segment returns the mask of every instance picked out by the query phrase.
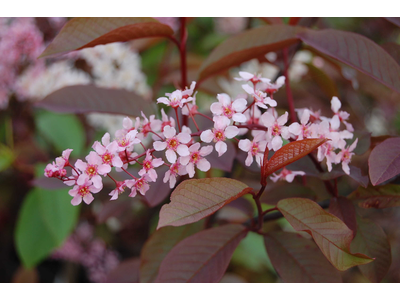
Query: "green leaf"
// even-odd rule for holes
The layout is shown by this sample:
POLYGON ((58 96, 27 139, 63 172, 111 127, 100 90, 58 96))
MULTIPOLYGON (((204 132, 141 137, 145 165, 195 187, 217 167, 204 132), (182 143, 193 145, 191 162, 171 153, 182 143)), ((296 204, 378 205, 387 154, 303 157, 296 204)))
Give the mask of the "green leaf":
POLYGON ((161 262, 174 246, 187 237, 201 230, 204 222, 198 222, 196 223, 178 227, 171 227, 171 226, 162 228, 154 232, 151 237, 147 240, 141 251, 140 276, 140 282, 144 283, 148 283, 152 282, 156 279, 161 262))
POLYGON ((15 158, 15 156, 13 152, 10 148, 5 145, 0 143, 0 172, 6 170, 13 162, 15 158))
POLYGON ((371 187, 366 188, 360 187, 355 191, 348 196, 349 199, 354 200, 363 200, 357 204, 363 208, 383 208, 400 206, 400 185, 390 184, 387 185, 371 187))
POLYGON ((73 156, 79 156, 83 151, 85 139, 84 130, 82 125, 77 117, 73 115, 61 114, 57 114, 49 112, 42 112, 36 116, 36 123, 38 130, 56 149, 60 153, 69 148, 75 150, 70 154, 73 156))
POLYGON ((47 256, 55 249, 61 245, 65 239, 70 233, 76 224, 80 208, 72 206, 70 202, 71 198, 68 194, 68 189, 56 190, 46 190, 35 188, 29 192, 25 199, 18 218, 14 237, 18 254, 23 263, 26 268, 31 268, 36 265, 47 256))
POLYGON ((333 267, 319 250, 313 241, 305 238, 298 234, 286 232, 271 232, 264 236, 264 240, 267 251, 273 265, 279 274, 285 282, 299 283, 326 282, 334 282, 338 283, 342 282, 339 272, 333 267))
POLYGON ((63 113, 79 113, 98 112, 103 113, 118 114, 126 116, 140 116, 141 111, 147 115, 152 114, 154 110, 151 102, 133 92, 122 89, 103 88, 92 85, 74 85, 72 86, 68 86, 55 91, 47 96, 42 100, 35 103, 36 107, 41 107, 51 111, 63 113))
POLYGON ((350 253, 350 244, 353 237, 353 232, 347 227, 345 223, 335 216, 326 212, 316 203, 311 200, 302 198, 289 198, 278 201, 277 207, 294 229, 300 231, 304 231, 310 234, 326 258, 331 262, 333 266, 342 271, 354 266, 374 261, 366 255, 357 253, 355 254, 350 253))
POLYGON ((268 25, 249 30, 228 39, 215 48, 214 50, 203 63, 199 71, 199 82, 209 77, 217 74, 251 59, 256 58, 269 52, 278 50, 295 43, 298 41, 296 34, 299 29, 298 27, 283 25, 268 25))
POLYGON ((165 205, 161 208, 159 221, 157 229, 166 226, 179 226, 196 222, 212 214, 225 205, 238 198, 250 192, 252 189, 245 184, 234 179, 222 178, 207 178, 203 179, 193 179, 184 181, 171 193, 171 202, 165 205))
POLYGON ((87 18, 79 17, 71 20, 63 27, 59 33, 43 52, 40 57, 44 57, 52 55, 66 53, 74 50, 78 50, 90 47, 116 42, 125 42, 134 39, 152 37, 165 37, 172 36, 174 32, 169 26, 163 24, 152 18, 142 17, 97 18, 95 17, 87 18))
POLYGON ((223 276, 227 268, 233 253, 239 243, 247 235, 247 229, 243 226, 239 224, 230 224, 204 230, 189 237, 183 240, 174 247, 163 260, 160 266, 159 273, 155 282, 189 282, 210 283, 219 282, 223 276))
POLYGON ((351 245, 351 250, 357 252, 361 252, 376 259, 371 263, 366 265, 358 266, 363 274, 365 276, 372 282, 376 283, 381 282, 391 266, 391 251, 389 242, 382 228, 370 220, 359 217, 357 219, 357 234, 351 245))

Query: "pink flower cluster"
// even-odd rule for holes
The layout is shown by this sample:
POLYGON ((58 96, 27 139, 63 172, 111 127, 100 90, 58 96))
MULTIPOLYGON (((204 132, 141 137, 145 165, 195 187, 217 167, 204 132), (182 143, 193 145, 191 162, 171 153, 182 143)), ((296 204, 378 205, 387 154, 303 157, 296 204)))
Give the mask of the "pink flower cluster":
MULTIPOLYGON (((142 118, 137 117, 134 123, 129 117, 124 118, 122 128, 117 130, 112 141, 109 133, 105 134, 100 142, 96 141, 85 161, 78 159, 73 167, 68 160, 71 149, 64 150, 63 155, 45 168, 45 176, 61 179, 66 184, 74 187, 68 192, 73 198, 71 203, 76 206, 83 201, 88 204, 92 202, 94 198, 92 194, 97 193, 103 188, 103 177, 108 176, 115 182, 115 189, 109 194, 114 201, 124 190, 129 190, 129 196, 134 197, 139 193, 144 196, 150 187, 149 182, 155 182, 160 174, 157 168, 163 165, 168 166, 168 170, 163 174, 163 181, 173 188, 176 184, 178 176, 187 175, 194 178, 196 168, 204 172, 210 170, 211 165, 206 157, 215 149, 219 157, 227 152, 227 139, 235 139, 239 149, 248 153, 244 165, 249 166, 255 161, 261 167, 265 149, 276 151, 282 147, 285 140, 290 141, 311 138, 326 138, 330 140, 318 148, 318 160, 326 159, 327 169, 331 171, 333 163, 337 164, 341 163, 344 171, 349 175, 349 165, 357 140, 350 146, 346 146, 346 139, 353 138, 353 127, 348 122, 349 114, 340 110, 341 104, 337 97, 333 97, 332 102, 333 118, 327 118, 309 109, 298 109, 299 122, 288 124, 288 111, 279 116, 276 110, 277 103, 273 98, 274 93, 284 84, 285 78, 280 76, 274 84, 267 78, 240 71, 238 80, 248 82, 242 86, 247 95, 232 99, 228 94, 217 94, 217 101, 211 104, 210 109, 213 114, 213 119, 197 111, 194 81, 189 88, 175 91, 157 99, 158 103, 172 108, 178 117, 178 109, 188 116, 199 131, 193 133, 189 127, 180 124, 180 120, 168 116, 162 108, 160 120, 154 114, 147 118, 142 112, 142 118), (205 130, 199 130, 194 116, 206 117, 213 121, 213 127, 205 130), (114 167, 116 172, 125 172, 131 178, 121 181, 115 180, 110 173, 114 167), (127 168, 132 164, 140 165, 137 176, 133 175, 127 168), (72 175, 68 176, 65 167, 72 167, 72 175), (250 138, 236 138, 246 135, 250 138)), ((280 179, 291 182, 296 175, 306 175, 301 171, 291 171, 284 169, 279 175, 273 174, 271 180, 276 181, 280 179)))
POLYGON ((8 97, 16 89, 15 85, 16 79, 29 65, 34 63, 44 48, 43 36, 35 24, 34 18, 0 18, 0 104, 0 109, 6 108, 8 104, 8 97))
POLYGON ((73 234, 66 240, 62 247, 53 252, 52 257, 54 259, 61 259, 80 264, 85 267, 89 280, 93 282, 106 282, 108 274, 119 264, 119 259, 117 254, 115 251, 107 249, 106 245, 103 240, 94 237, 94 230, 92 226, 87 223, 82 223, 77 228, 73 234))

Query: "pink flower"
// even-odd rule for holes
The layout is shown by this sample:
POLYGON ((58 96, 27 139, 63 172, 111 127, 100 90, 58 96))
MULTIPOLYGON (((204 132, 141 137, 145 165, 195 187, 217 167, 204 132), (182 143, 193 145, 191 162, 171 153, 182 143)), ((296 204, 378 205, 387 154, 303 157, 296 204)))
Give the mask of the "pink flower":
POLYGON ((102 159, 103 164, 108 164, 111 166, 118 167, 122 167, 123 165, 122 161, 119 156, 117 152, 119 148, 119 147, 116 141, 114 141, 110 143, 110 137, 109 133, 107 133, 103 136, 102 141, 102 145, 99 141, 95 141, 92 147, 96 152, 102 159))
POLYGON ((340 101, 337 97, 333 97, 331 101, 331 108, 332 110, 338 118, 339 120, 345 124, 347 130, 351 132, 355 131, 354 130, 353 125, 345 121, 349 118, 350 114, 344 111, 340 111, 341 106, 341 102, 340 101))
POLYGON ((153 169, 160 166, 165 162, 160 158, 153 159, 152 154, 151 156, 150 150, 147 150, 146 157, 143 162, 143 168, 140 170, 138 174, 141 176, 142 176, 147 173, 151 181, 155 182, 157 178, 157 172, 153 169))
POLYGON ((246 152, 248 152, 248 155, 245 161, 246 166, 250 166, 253 162, 253 157, 255 157, 257 162, 259 166, 261 166, 265 149, 267 145, 267 141, 262 139, 264 138, 264 132, 261 132, 254 137, 253 141, 248 140, 250 139, 241 140, 239 141, 239 145, 238 145, 240 149, 246 152))
POLYGON ((254 86, 258 83, 261 82, 266 83, 270 83, 271 80, 267 78, 262 78, 260 73, 257 75, 249 73, 250 72, 240 71, 239 74, 240 78, 234 78, 235 80, 240 81, 248 81, 252 82, 254 86))
POLYGON ((277 182, 279 180, 285 180, 290 183, 293 181, 295 176, 301 176, 305 175, 305 172, 301 171, 294 171, 288 170, 285 168, 283 168, 283 169, 279 175, 275 174, 275 173, 269 177, 273 182, 277 182))
POLYGON ((118 152, 125 151, 125 150, 132 151, 134 147, 135 144, 139 144, 141 141, 140 139, 136 137, 138 133, 139 132, 135 129, 130 131, 126 134, 126 135, 118 137, 115 141, 116 141, 119 147, 118 150, 118 152))
POLYGON ((175 127, 175 119, 172 117, 168 117, 165 112, 163 108, 162 107, 161 112, 162 118, 161 131, 163 131, 165 127, 165 126, 169 125, 171 127, 175 127))
POLYGON ((82 160, 78 159, 75 165, 82 173, 79 177, 77 183, 78 185, 84 184, 85 181, 89 179, 92 181, 94 186, 101 189, 103 187, 102 180, 100 175, 105 175, 111 172, 111 166, 108 164, 104 164, 102 159, 96 152, 92 151, 86 157, 87 163, 83 162, 82 160))
POLYGON ((239 133, 239 129, 235 126, 227 126, 230 124, 230 120, 224 116, 215 116, 213 119, 214 123, 214 127, 211 131, 210 129, 206 130, 201 133, 200 138, 203 142, 210 143, 213 139, 216 143, 215 148, 219 155, 220 156, 227 151, 227 146, 225 142, 226 138, 233 138, 239 133))
POLYGON ((354 154, 353 152, 357 145, 358 139, 358 138, 353 142, 352 146, 351 144, 348 148, 341 149, 343 150, 337 154, 336 163, 342 163, 342 169, 348 176, 350 173, 349 163, 351 162, 351 158, 354 154))
POLYGON ((118 198, 119 194, 123 193, 126 187, 126 185, 125 181, 121 182, 117 182, 116 187, 113 191, 111 191, 109 195, 112 196, 110 200, 116 200, 118 198))
POLYGON ((192 96, 195 86, 196 82, 192 82, 190 89, 186 89, 185 91, 177 90, 170 94, 171 93, 166 93, 166 96, 168 96, 168 98, 164 97, 161 97, 157 99, 157 103, 162 103, 173 108, 182 107, 184 104, 193 100, 192 96))
POLYGON ((269 108, 265 105, 267 104, 272 107, 276 107, 277 106, 277 102, 269 97, 268 98, 267 94, 259 90, 254 89, 247 84, 243 85, 242 86, 242 87, 247 93, 253 97, 256 102, 255 104, 260 107, 266 109, 268 109, 269 108))
POLYGON ((155 115, 151 115, 149 120, 146 116, 145 116, 143 112, 141 112, 142 116, 144 119, 142 126, 139 118, 136 119, 135 127, 139 130, 140 134, 138 137, 140 139, 147 136, 148 133, 152 131, 157 132, 161 130, 161 126, 162 122, 161 120, 155 119, 155 115))
POLYGON ((267 83, 267 87, 265 88, 265 92, 271 94, 272 94, 278 91, 280 87, 282 87, 285 83, 285 76, 279 76, 275 83, 267 83))
POLYGON ((260 119, 265 126, 268 127, 268 137, 273 140, 268 144, 269 149, 276 151, 281 148, 283 143, 282 138, 287 139, 290 137, 289 131, 287 127, 283 125, 288 121, 288 112, 278 118, 278 115, 275 110, 269 110, 263 114, 260 119))
POLYGON ((97 188, 93 185, 91 181, 86 178, 86 179, 82 184, 78 184, 74 186, 72 190, 69 191, 69 195, 73 197, 72 201, 71 199, 71 204, 75 206, 80 204, 83 200, 86 204, 90 204, 94 199, 92 193, 96 193, 100 191, 101 189, 102 188, 97 188))
POLYGON ((143 196, 149 190, 149 186, 148 182, 150 178, 149 178, 147 174, 145 174, 145 175, 138 179, 128 180, 125 181, 127 187, 131 189, 131 194, 130 192, 129 197, 134 197, 137 195, 137 191, 139 191, 143 196))
POLYGON ((291 133, 297 136, 297 140, 304 140, 302 139, 307 138, 311 137, 311 133, 310 126, 311 124, 308 123, 310 118, 310 111, 306 109, 305 109, 302 114, 301 119, 301 125, 297 122, 292 123, 288 128, 290 133, 291 133))
POLYGON ((195 166, 200 170, 204 172, 208 171, 211 167, 210 163, 203 157, 209 155, 212 151, 213 147, 212 146, 208 146, 200 148, 200 143, 196 143, 189 147, 190 155, 182 157, 181 158, 180 160, 182 165, 186 166, 186 169, 191 179, 194 176, 195 170, 194 168, 195 166))
POLYGON ((186 166, 183 166, 180 162, 181 158, 179 158, 176 163, 172 164, 170 167, 170 168, 165 174, 163 181, 165 184, 168 180, 171 189, 175 186, 176 182, 176 177, 179 175, 183 175, 187 174, 186 166))
POLYGON ((319 147, 317 156, 319 161, 322 161, 325 157, 327 166, 329 173, 332 169, 332 163, 336 163, 337 159, 337 155, 334 151, 335 149, 330 141, 328 141, 319 147))
POLYGON ((154 141, 153 146, 156 151, 161 151, 167 148, 166 154, 167 160, 171 163, 175 163, 177 158, 176 152, 181 156, 186 156, 190 154, 189 149, 188 151, 188 146, 183 144, 190 142, 191 138, 190 134, 182 132, 176 135, 176 129, 167 125, 164 129, 163 133, 166 139, 165 141, 154 141))
POLYGON ((62 156, 57 158, 56 159, 56 165, 61 169, 68 165, 69 165, 69 157, 73 149, 67 149, 62 152, 62 156))
POLYGON ((219 102, 211 103, 210 109, 213 114, 218 116, 222 115, 237 122, 246 122, 246 117, 241 113, 246 109, 247 105, 247 101, 243 98, 236 99, 232 104, 230 96, 224 93, 219 95, 218 93, 217 98, 219 102))

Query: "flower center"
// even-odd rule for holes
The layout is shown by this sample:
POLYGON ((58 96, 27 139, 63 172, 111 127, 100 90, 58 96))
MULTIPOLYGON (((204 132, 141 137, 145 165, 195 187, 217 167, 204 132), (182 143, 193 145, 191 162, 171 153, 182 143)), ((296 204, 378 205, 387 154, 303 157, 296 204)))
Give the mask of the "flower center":
POLYGON ((85 171, 88 176, 89 174, 89 177, 93 177, 93 176, 97 175, 97 165, 88 165, 86 171, 85 171))
POLYGON ((152 164, 151 161, 146 160, 146 161, 143 162, 143 166, 147 171, 151 169, 152 168, 152 164))
POLYGON ((275 124, 272 131, 272 135, 276 136, 280 135, 281 131, 281 129, 279 125, 277 124, 275 124))
POLYGON ((223 113, 226 117, 231 118, 233 115, 233 111, 231 105, 229 106, 224 106, 223 109, 223 113))
POLYGON ((85 196, 90 193, 89 188, 86 186, 81 186, 78 192, 80 194, 78 195, 85 196))
POLYGON ((253 144, 251 151, 251 152, 254 157, 257 153, 258 155, 259 149, 259 148, 257 144, 253 144))
POLYGON ((191 162, 193 163, 197 163, 197 162, 200 158, 200 156, 198 152, 194 152, 193 154, 192 152, 191 158, 191 162))
POLYGON ((178 139, 174 137, 167 140, 167 145, 168 149, 171 149, 175 151, 177 148, 179 144, 178 140, 176 140, 178 139))
POLYGON ((225 136, 223 131, 221 129, 217 129, 214 131, 214 135, 215 139, 214 137, 215 142, 219 141, 223 141, 225 140, 225 136))
POLYGON ((112 160, 113 156, 111 153, 107 152, 105 153, 101 156, 102 158, 103 163, 111 165, 112 164, 112 160))

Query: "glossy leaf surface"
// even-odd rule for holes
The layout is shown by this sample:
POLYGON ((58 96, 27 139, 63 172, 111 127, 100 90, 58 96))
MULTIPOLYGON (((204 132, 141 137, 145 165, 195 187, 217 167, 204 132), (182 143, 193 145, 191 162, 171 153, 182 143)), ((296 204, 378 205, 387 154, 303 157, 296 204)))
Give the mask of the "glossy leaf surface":
POLYGON ((390 55, 378 45, 369 39, 361 35, 354 33, 331 29, 317 30, 306 29, 299 32, 297 35, 301 40, 318 51, 342 62, 368 75, 394 90, 400 93, 400 67, 390 55))
POLYGON ((363 208, 383 208, 400 206, 400 185, 390 184, 380 186, 364 188, 360 187, 355 191, 348 197, 353 200, 362 200, 358 205, 363 208))
POLYGON ((158 228, 166 226, 179 226, 195 222, 206 217, 232 201, 250 192, 252 189, 243 183, 233 179, 223 178, 207 178, 203 179, 193 179, 184 181, 171 193, 171 202, 165 205, 161 208, 158 228))
POLYGON ((265 246, 272 263, 274 267, 282 278, 284 282, 293 283, 334 282, 338 283, 342 282, 340 274, 329 262, 324 256, 312 240, 307 239, 296 233, 282 232, 271 232, 264 236, 265 246))
POLYGON ((124 89, 119 89, 103 88, 92 85, 75 85, 65 87, 58 90, 45 97, 43 100, 36 102, 36 106, 44 108, 55 112, 66 113, 81 113, 96 112, 114 114, 118 114, 128 116, 140 116, 140 112, 142 111, 147 115, 153 113, 153 108, 152 103, 144 99, 140 96, 133 92, 128 91, 124 89))
POLYGON ((372 150, 368 160, 369 168, 369 173, 372 185, 377 185, 383 182, 392 178, 400 173, 400 138, 389 138, 384 141, 378 145, 372 150))
POLYGON ((173 227, 171 226, 162 228, 154 232, 144 245, 141 252, 140 275, 140 282, 147 283, 154 282, 157 276, 161 262, 174 246, 187 237, 201 230, 202 222, 198 223, 190 224, 178 227, 173 227))
POLYGON ((173 30, 168 26, 159 22, 153 18, 139 17, 103 18, 93 17, 89 18, 81 17, 71 19, 68 23, 66 23, 59 33, 43 52, 40 57, 44 57, 57 54, 61 54, 90 47, 116 42, 125 42, 131 40, 141 38, 151 37, 172 36, 173 30))
POLYGON ((327 259, 331 262, 333 266, 342 271, 354 266, 371 262, 373 260, 366 255, 357 253, 355 254, 350 253, 350 243, 353 237, 353 232, 347 227, 345 223, 335 216, 326 212, 316 203, 308 199, 300 198, 291 198, 280 200, 277 205, 278 209, 285 217, 295 230, 308 232, 312 237, 327 259))
POLYGON ((158 277, 156 278, 156 282, 186 282, 209 283, 219 282, 223 276, 229 263, 233 253, 238 244, 246 236, 247 231, 244 226, 236 224, 230 224, 202 231, 185 239, 178 244, 170 251, 161 264, 158 277))
POLYGON ((68 189, 52 190, 43 190, 38 188, 34 188, 25 199, 18 218, 15 234, 15 240, 17 251, 25 267, 30 268, 36 265, 56 248, 60 246, 70 233, 76 224, 79 212, 79 207, 75 207, 70 204, 71 198, 68 193, 68 189))
POLYGON ((275 152, 275 153, 268 162, 264 171, 267 176, 289 164, 294 162, 305 156, 310 153, 328 140, 326 139, 305 139, 298 141, 290 142, 275 152))
POLYGON ((357 234, 351 245, 352 251, 365 253, 367 255, 376 259, 372 263, 360 266, 359 267, 364 276, 365 276, 372 282, 381 282, 388 271, 391 264, 391 251, 389 242, 382 228, 370 220, 358 217, 357 219, 358 229, 357 234))

